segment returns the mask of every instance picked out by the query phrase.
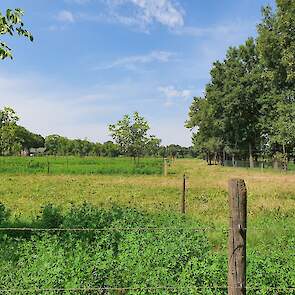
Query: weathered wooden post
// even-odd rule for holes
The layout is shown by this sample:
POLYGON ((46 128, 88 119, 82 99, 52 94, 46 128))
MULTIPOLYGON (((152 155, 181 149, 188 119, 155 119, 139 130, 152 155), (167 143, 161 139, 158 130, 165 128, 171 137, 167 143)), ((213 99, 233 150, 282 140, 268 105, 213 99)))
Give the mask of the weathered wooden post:
POLYGON ((183 178, 183 188, 181 200, 180 206, 180 210, 182 214, 185 214, 186 212, 186 176, 184 173, 183 178))
POLYGON ((163 171, 164 170, 163 174, 164 172, 164 176, 167 176, 168 174, 167 159, 168 158, 164 158, 164 164, 163 162, 164 167, 163 171))
POLYGON ((264 170, 264 162, 261 162, 261 172, 265 171, 264 170))
POLYGON ((48 159, 47 164, 47 174, 50 174, 50 164, 48 159))
POLYGON ((246 295, 246 241, 247 219, 247 191, 246 186, 244 180, 240 179, 233 179, 229 181, 229 194, 230 216, 228 251, 228 295, 246 295))

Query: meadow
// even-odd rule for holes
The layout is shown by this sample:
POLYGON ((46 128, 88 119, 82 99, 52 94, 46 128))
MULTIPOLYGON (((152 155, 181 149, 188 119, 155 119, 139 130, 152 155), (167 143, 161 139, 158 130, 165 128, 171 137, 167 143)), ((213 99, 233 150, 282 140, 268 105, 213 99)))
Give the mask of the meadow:
POLYGON ((57 174, 55 175, 64 174, 75 174, 79 175, 84 174, 118 174, 122 175, 147 174, 162 174, 163 160, 154 158, 143 158, 138 161, 130 158, 122 157, 116 158, 94 157, 62 156, 64 157, 47 156, 49 157, 0 157, 0 173, 17 174, 57 174))
POLYGON ((38 232, 0 231, 0 254, 2 262, 0 266, 0 289, 15 289, 14 294, 179 294, 227 294, 227 249, 228 203, 227 183, 230 178, 244 178, 248 188, 248 294, 294 294, 295 281, 295 174, 268 170, 208 166, 202 160, 184 159, 171 164, 167 178, 160 174, 149 175, 115 174, 74 174, 18 173, 0 173, 0 203, 0 219, 1 227, 16 227, 73 229, 90 228, 95 230, 89 232, 79 231, 46 231, 38 232), (179 211, 183 172, 187 175, 187 215, 182 217, 179 211), (116 290, 116 286, 126 290, 116 290), (56 289, 69 289, 64 291, 56 289))

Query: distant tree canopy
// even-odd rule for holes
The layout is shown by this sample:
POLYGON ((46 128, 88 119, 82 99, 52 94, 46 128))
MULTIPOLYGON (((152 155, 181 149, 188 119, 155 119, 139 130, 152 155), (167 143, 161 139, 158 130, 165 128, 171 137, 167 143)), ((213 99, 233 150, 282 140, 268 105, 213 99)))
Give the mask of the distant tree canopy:
POLYGON ((16 124, 20 119, 19 118, 13 109, 8 107, 3 108, 5 109, 0 110, 0 155, 8 155, 19 154, 23 150, 28 150, 31 148, 36 148, 44 146, 44 138, 40 135, 32 133, 23 127, 16 124))
POLYGON ((196 149, 206 155, 209 162, 214 158, 222 162, 225 155, 229 155, 233 158, 249 159, 251 168, 253 164, 253 159, 263 155, 274 156, 278 152, 288 156, 294 154, 295 142, 295 52, 295 1, 287 0, 277 0, 277 9, 274 13, 270 7, 263 8, 263 20, 258 26, 258 35, 257 39, 249 38, 242 46, 229 48, 225 59, 214 63, 211 72, 211 81, 207 84, 204 97, 195 97, 189 111, 189 118, 186 123, 187 128, 194 129, 193 142, 196 149))
POLYGON ((18 124, 19 118, 15 111, 9 107, 0 108, 0 156, 11 155, 29 155, 31 149, 45 148, 43 154, 61 156, 99 156, 106 157, 131 156, 137 155, 144 156, 167 157, 192 157, 196 155, 193 148, 182 147, 178 145, 160 146, 160 140, 154 136, 146 135, 149 128, 147 122, 137 114, 135 116, 135 121, 131 124, 131 118, 129 122, 131 125, 125 124, 121 126, 128 126, 132 130, 128 130, 127 134, 132 135, 132 139, 130 147, 127 139, 121 138, 124 148, 124 150, 121 145, 108 141, 102 144, 98 142, 94 143, 85 139, 71 139, 56 134, 48 136, 44 138, 40 135, 31 132, 18 124))
MULTIPOLYGON (((24 24, 22 20, 22 18, 24 14, 23 10, 22 10, 18 8, 13 10, 11 9, 7 9, 5 14, 3 15, 0 11, 0 35, 8 35, 13 36, 16 34, 20 35, 18 36, 23 36, 27 38, 31 41, 33 41, 33 37, 31 33, 27 30, 24 28, 24 24)), ((4 41, 0 40, 0 59, 11 58, 13 57, 11 48, 7 45, 4 41)))
POLYGON ((45 142, 46 154, 52 155, 65 156, 69 155, 82 156, 98 156, 111 157, 115 157, 119 156, 119 149, 117 145, 110 141, 105 142, 104 144, 91 142, 85 139, 84 140, 78 139, 69 139, 65 137, 57 135, 50 135, 45 138, 45 142))

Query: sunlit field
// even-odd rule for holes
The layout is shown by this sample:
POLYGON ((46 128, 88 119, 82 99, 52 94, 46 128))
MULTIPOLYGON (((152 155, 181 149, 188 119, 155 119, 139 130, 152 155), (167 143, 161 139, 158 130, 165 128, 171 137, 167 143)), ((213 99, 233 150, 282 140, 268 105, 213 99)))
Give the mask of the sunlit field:
POLYGON ((54 174, 58 175, 63 174, 75 174, 79 175, 84 174, 105 174, 109 175, 116 174, 128 175, 145 174, 162 174, 163 160, 154 158, 141 158, 141 160, 124 157, 115 158, 93 157, 77 157, 73 156, 65 157, 56 157, 52 156, 50 157, 0 157, 0 173, 15 174, 54 174))
MULTIPOLYGON (((0 173, 0 201, 12 212, 2 226, 49 228, 53 227, 72 228, 122 228, 122 230, 91 233, 59 233, 53 232, 48 235, 41 233, 28 233, 6 232, 1 235, 1 256, 5 262, 0 269, 2 275, 8 273, 0 281, 1 286, 28 288, 32 287, 39 288, 76 288, 100 286, 117 287, 141 287, 172 286, 176 290, 126 290, 124 294, 227 294, 226 289, 196 289, 197 286, 226 286, 227 256, 228 202, 227 184, 230 178, 245 178, 248 190, 248 273, 249 283, 253 288, 247 294, 291 294, 286 290, 279 293, 271 292, 265 288, 271 286, 285 288, 295 284, 295 258, 294 254, 295 236, 295 175, 291 172, 283 174, 279 171, 211 166, 200 160, 190 159, 179 159, 169 165, 167 178, 161 174, 153 175, 101 175, 65 174, 58 175, 42 173, 32 174, 0 173), (187 178, 187 217, 180 216, 179 208, 184 172, 187 178), (15 284, 13 280, 26 282, 15 284), (147 282, 146 272, 151 276, 147 282), (126 228, 142 229, 130 231, 126 228), (8 252, 11 246, 15 252, 8 252), (47 203, 54 205, 44 208, 47 203), (153 228, 163 228, 158 231, 153 228)), ((120 294, 111 289, 106 293, 94 294, 120 294)), ((58 294, 54 291, 48 294, 58 294)))
MULTIPOLYGON (((46 171, 40 174, 14 173, 0 173, 1 184, 0 191, 1 200, 17 214, 21 214, 25 216, 35 215, 43 204, 52 203, 66 208, 72 203, 82 203, 86 201, 99 206, 107 207, 113 204, 123 205, 155 212, 164 210, 178 212, 179 206, 179 199, 181 195, 183 174, 187 176, 188 215, 199 217, 204 221, 227 225, 227 185, 230 178, 244 178, 248 188, 248 204, 250 221, 259 218, 265 213, 275 213, 287 215, 294 211, 295 195, 295 174, 269 170, 263 172, 259 169, 231 168, 216 166, 208 166, 204 161, 191 159, 178 160, 170 164, 167 177, 162 176, 162 160, 157 159, 153 162, 158 169, 158 175, 102 175, 84 174, 83 168, 88 165, 78 165, 74 175, 66 173, 66 168, 62 175, 47 175, 46 171)), ((105 165, 106 169, 118 161, 123 166, 124 162, 129 163, 131 168, 135 164, 129 159, 110 159, 110 165, 105 165)), ((42 161, 46 164, 46 157, 42 161)), ((145 163, 144 159, 139 163, 145 163)), ((86 159, 85 161, 94 161, 86 159)))

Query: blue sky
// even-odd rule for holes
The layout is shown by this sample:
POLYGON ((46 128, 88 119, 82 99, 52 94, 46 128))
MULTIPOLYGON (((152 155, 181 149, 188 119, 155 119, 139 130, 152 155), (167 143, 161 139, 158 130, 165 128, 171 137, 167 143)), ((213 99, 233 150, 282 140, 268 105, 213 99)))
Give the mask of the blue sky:
POLYGON ((192 99, 195 95, 202 95, 205 85, 208 81, 210 68, 213 62, 224 57, 228 46, 239 45, 250 36, 255 36, 257 23, 261 20, 261 6, 268 4, 274 6, 274 0, 99 0, 1 0, 0 9, 22 7, 25 11, 25 24, 33 33, 36 40, 32 43, 20 38, 5 39, 14 50, 14 61, 7 60, 0 63, 0 109, 5 105, 13 106, 21 117, 21 124, 33 131, 43 135, 59 134, 73 138, 87 138, 91 140, 103 142, 110 139, 107 126, 115 122, 125 114, 138 111, 151 123, 152 133, 161 138, 164 144, 176 143, 187 146, 191 144, 191 134, 184 126, 192 99))

